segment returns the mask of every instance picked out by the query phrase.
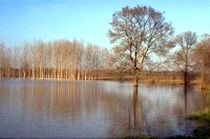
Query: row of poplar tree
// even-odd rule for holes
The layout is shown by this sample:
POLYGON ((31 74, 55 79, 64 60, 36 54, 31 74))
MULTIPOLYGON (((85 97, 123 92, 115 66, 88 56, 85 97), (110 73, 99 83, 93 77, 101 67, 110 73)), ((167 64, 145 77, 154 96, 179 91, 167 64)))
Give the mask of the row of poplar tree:
POLYGON ((7 47, 3 44, 0 45, 0 77, 7 77, 30 78, 42 78, 40 79, 49 78, 67 79, 74 80, 85 79, 85 80, 89 79, 98 78, 99 75, 94 74, 93 70, 96 71, 101 69, 105 69, 109 68, 108 57, 108 50, 104 48, 91 44, 85 44, 76 40, 72 41, 64 40, 59 40, 57 41, 49 42, 37 41, 30 43, 24 43, 24 45, 20 47, 7 47))

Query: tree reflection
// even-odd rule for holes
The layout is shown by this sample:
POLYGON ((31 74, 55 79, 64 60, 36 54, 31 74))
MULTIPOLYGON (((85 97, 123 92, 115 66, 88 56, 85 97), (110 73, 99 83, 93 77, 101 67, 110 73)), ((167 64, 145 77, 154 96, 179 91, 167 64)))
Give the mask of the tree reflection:
MULTIPOLYGON (((187 102, 188 104, 187 99, 188 88, 188 84, 189 83, 185 82, 184 87, 184 106, 185 116, 186 117, 187 117, 188 113, 187 110, 188 112, 187 106, 187 102)), ((188 132, 188 125, 187 120, 185 117, 185 129, 186 133, 188 132)))
POLYGON ((23 124, 27 124, 27 118, 31 121, 43 123, 43 128, 39 130, 44 130, 49 123, 57 125, 51 130, 55 132, 60 128, 70 135, 74 135, 77 137, 83 137, 87 134, 87 137, 92 137, 93 133, 98 137, 120 137, 127 136, 150 135, 160 137, 164 137, 168 135, 184 134, 193 129, 190 121, 185 120, 185 118, 189 112, 200 110, 205 107, 209 107, 210 105, 209 93, 199 93, 187 86, 171 86, 147 85, 133 86, 132 84, 111 82, 72 82, 34 81, 34 82, 18 84, 16 86, 12 86, 9 81, 6 85, 1 84, 0 95, 0 111, 8 111, 15 110, 22 117, 28 117, 22 119, 23 124))
POLYGON ((143 134, 150 135, 150 127, 147 119, 148 111, 148 107, 145 107, 147 106, 143 104, 147 102, 145 102, 143 97, 139 94, 139 90, 138 85, 134 84, 133 86, 132 101, 132 108, 133 112, 130 112, 132 119, 130 127, 132 127, 132 136, 138 136, 143 134))
POLYGON ((134 86, 133 95, 133 109, 134 123, 134 129, 136 129, 136 126, 137 122, 136 124, 137 120, 136 122, 137 112, 138 108, 137 110, 138 100, 138 86, 134 86))

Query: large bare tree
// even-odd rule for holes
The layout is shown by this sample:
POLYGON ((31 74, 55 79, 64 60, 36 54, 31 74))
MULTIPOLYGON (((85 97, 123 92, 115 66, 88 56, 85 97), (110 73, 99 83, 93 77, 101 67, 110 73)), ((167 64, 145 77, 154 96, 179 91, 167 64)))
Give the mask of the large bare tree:
POLYGON ((166 21, 162 13, 150 7, 142 6, 137 6, 132 8, 127 6, 118 11, 113 14, 113 18, 111 24, 112 27, 108 34, 110 39, 111 43, 115 43, 116 45, 113 49, 116 57, 115 61, 121 66, 123 65, 128 66, 135 71, 138 70, 143 70, 145 64, 149 62, 154 55, 159 54, 163 54, 169 47, 169 41, 170 37, 173 33, 173 28, 170 23, 166 21))

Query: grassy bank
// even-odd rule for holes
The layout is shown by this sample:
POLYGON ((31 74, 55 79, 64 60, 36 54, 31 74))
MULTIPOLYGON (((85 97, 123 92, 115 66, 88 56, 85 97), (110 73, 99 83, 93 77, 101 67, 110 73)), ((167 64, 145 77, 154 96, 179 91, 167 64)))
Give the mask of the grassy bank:
POLYGON ((193 137, 195 138, 210 139, 210 108, 206 108, 205 110, 197 112, 195 112, 191 114, 187 117, 188 120, 201 121, 206 123, 207 125, 204 127, 199 127, 193 131, 193 137))
POLYGON ((187 117, 189 121, 190 120, 198 120, 206 122, 208 125, 209 127, 210 125, 210 109, 208 108, 207 107, 204 111, 196 112, 195 112, 191 114, 187 117))

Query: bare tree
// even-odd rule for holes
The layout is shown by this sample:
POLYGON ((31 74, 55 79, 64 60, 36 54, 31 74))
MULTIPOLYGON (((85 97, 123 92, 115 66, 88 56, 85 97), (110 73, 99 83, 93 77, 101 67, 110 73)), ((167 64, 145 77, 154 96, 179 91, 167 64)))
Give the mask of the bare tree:
POLYGON ((84 56, 83 60, 85 71, 85 80, 86 80, 88 76, 90 81, 91 80, 95 78, 95 72, 90 72, 93 71, 94 71, 102 67, 104 62, 105 61, 101 61, 106 59, 103 59, 102 51, 103 49, 95 45, 91 44, 87 44, 87 45, 84 50, 84 56))
POLYGON ((45 47, 45 43, 42 41, 38 41, 34 43, 34 57, 35 65, 35 69, 37 72, 37 77, 42 79, 45 78, 45 70, 46 60, 45 47))
POLYGON ((83 61, 85 70, 84 73, 84 79, 87 80, 89 76, 89 80, 90 78, 90 70, 93 69, 93 60, 94 56, 93 58, 94 53, 93 55, 94 49, 95 46, 91 44, 87 44, 86 48, 85 46, 84 55, 84 60, 83 61))
POLYGON ((187 31, 189 32, 185 32, 181 34, 176 37, 176 41, 178 45, 179 47, 180 45, 180 49, 178 49, 178 50, 175 54, 174 62, 180 66, 181 70, 185 71, 184 72, 184 80, 186 84, 188 81, 188 72, 192 66, 192 62, 191 58, 193 45, 194 47, 197 41, 197 37, 196 33, 190 32, 192 31, 187 31))
POLYGON ((2 43, 1 45, 0 43, 0 77, 10 77, 11 59, 11 56, 9 52, 11 50, 9 49, 2 43))
POLYGON ((4 66, 5 52, 5 47, 3 43, 1 43, 0 46, 0 77, 3 77, 4 66))
POLYGON ((201 73, 201 84, 204 88, 206 87, 206 83, 209 83, 210 82, 209 77, 210 79, 210 71, 209 73, 210 67, 210 37, 209 35, 205 35, 204 37, 197 45, 194 49, 193 52, 193 60, 195 61, 195 65, 194 69, 200 73, 201 73))
POLYGON ((162 13, 157 11, 150 7, 142 6, 137 6, 132 8, 128 7, 124 7, 121 11, 116 12, 113 14, 113 18, 111 24, 112 28, 109 32, 109 37, 112 43, 118 44, 114 48, 114 53, 117 57, 120 63, 125 65, 129 65, 129 67, 135 71, 138 70, 143 70, 145 64, 150 61, 152 56, 156 54, 163 54, 168 48, 168 41, 173 32, 173 29, 170 23, 166 22, 164 17, 162 13))
POLYGON ((73 54, 74 52, 73 60, 74 58, 74 69, 77 70, 77 80, 80 80, 81 73, 82 67, 83 56, 84 50, 83 48, 84 46, 82 42, 77 42, 79 41, 75 40, 73 41, 73 45, 75 48, 73 54))
POLYGON ((4 73, 5 65, 5 50, 6 48, 4 44, 2 42, 0 45, 0 77, 3 77, 4 73))
POLYGON ((28 47, 29 45, 25 43, 23 47, 21 48, 22 52, 21 50, 21 56, 19 62, 20 60, 20 70, 22 71, 23 77, 23 78, 27 78, 25 77, 29 75, 26 75, 30 73, 28 72, 29 68, 29 51, 28 47))

